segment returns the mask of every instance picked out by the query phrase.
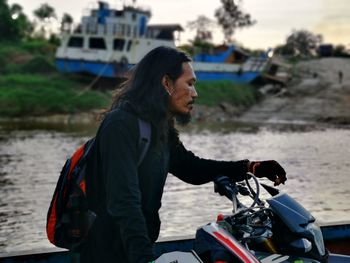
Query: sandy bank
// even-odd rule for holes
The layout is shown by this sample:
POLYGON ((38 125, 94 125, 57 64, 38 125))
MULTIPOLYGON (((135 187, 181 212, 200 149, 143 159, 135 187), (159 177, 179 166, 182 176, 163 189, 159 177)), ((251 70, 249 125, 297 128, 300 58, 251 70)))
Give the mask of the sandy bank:
POLYGON ((246 122, 291 123, 318 123, 343 124, 350 125, 350 59, 334 58, 322 58, 298 63, 294 69, 294 77, 292 83, 288 86, 275 94, 269 94, 267 87, 263 88, 267 93, 262 101, 252 107, 237 118, 238 121, 246 122), (341 82, 339 78, 339 71, 342 71, 343 77, 341 82))

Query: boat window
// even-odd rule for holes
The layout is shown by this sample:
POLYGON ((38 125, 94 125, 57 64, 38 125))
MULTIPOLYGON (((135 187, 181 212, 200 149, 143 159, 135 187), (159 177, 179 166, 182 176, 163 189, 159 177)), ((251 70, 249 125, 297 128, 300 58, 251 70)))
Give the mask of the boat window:
POLYGON ((126 36, 130 37, 131 35, 131 26, 130 25, 126 25, 126 36))
POLYGON ((124 14, 122 10, 115 10, 115 15, 116 17, 120 17, 124 15, 122 14, 124 14))
POLYGON ((240 52, 235 51, 230 55, 232 62, 229 63, 231 63, 235 62, 236 63, 244 63, 246 61, 247 57, 245 54, 240 52))
POLYGON ((77 48, 82 48, 83 46, 83 38, 81 37, 70 37, 69 41, 68 42, 68 47, 77 48))
POLYGON ((132 13, 132 20, 135 21, 136 21, 137 16, 136 13, 132 13))
POLYGON ((115 27, 116 29, 115 34, 117 35, 121 35, 121 25, 120 24, 116 24, 115 27))
POLYGON ((132 43, 132 42, 130 39, 127 46, 127 51, 130 51, 132 43))
POLYGON ((124 48, 125 40, 123 39, 114 39, 113 45, 113 49, 116 50, 122 51, 124 48))
POLYGON ((137 37, 137 26, 134 26, 133 33, 133 37, 137 37))
POLYGON ((102 38, 90 38, 89 41, 89 48, 94 49, 106 49, 106 45, 104 39, 102 38))
POLYGON ((125 24, 121 24, 121 35, 124 36, 125 34, 125 24))

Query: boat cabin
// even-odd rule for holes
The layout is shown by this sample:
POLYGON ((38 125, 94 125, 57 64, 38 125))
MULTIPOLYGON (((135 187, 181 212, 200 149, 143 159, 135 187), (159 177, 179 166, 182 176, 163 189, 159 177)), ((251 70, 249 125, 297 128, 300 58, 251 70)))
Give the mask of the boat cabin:
POLYGON ((89 73, 95 75, 100 75, 106 77, 118 77, 123 75, 129 68, 135 64, 147 53, 154 48, 160 46, 164 46, 175 47, 174 36, 176 31, 183 31, 182 27, 177 24, 163 25, 147 25, 151 17, 151 12, 147 9, 131 6, 124 6, 122 10, 112 9, 109 7, 108 3, 100 1, 97 8, 90 10, 89 14, 82 17, 80 24, 71 30, 65 30, 62 35, 61 44, 56 53, 56 64, 59 70, 64 72, 89 73))

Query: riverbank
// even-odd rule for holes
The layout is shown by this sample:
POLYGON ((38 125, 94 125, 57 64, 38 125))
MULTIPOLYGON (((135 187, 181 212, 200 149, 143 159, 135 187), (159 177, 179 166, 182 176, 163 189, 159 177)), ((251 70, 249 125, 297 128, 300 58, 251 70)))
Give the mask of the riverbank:
POLYGON ((316 123, 343 126, 350 126, 350 59, 344 58, 323 58, 306 61, 302 61, 295 65, 294 71, 293 82, 285 88, 280 89, 276 92, 270 85, 260 90, 265 93, 264 99, 240 115, 236 120, 243 122, 286 123, 316 123), (339 77, 339 72, 342 72, 342 78, 339 77))
POLYGON ((109 101, 109 94, 92 90, 88 86, 92 78, 84 76, 67 75, 59 73, 55 67, 54 62, 54 54, 56 47, 48 42, 43 40, 32 40, 32 41, 13 43, 0 43, 0 118, 5 118, 33 116, 42 116, 60 113, 61 114, 71 114, 77 112, 84 112, 92 109, 104 107, 109 101))
MULTIPOLYGON (((200 82, 196 85, 199 96, 196 102, 193 114, 193 121, 201 123, 207 122, 216 123, 231 122, 254 123, 293 123, 298 124, 309 123, 318 123, 334 125, 350 125, 350 68, 350 59, 342 58, 323 58, 298 62, 293 69, 293 81, 283 88, 269 85, 257 89, 249 85, 237 85, 227 81, 200 82), (343 76, 340 81, 339 74, 341 70, 343 76)), ((36 41, 29 43, 24 43, 16 45, 0 46, 0 59, 9 58, 0 64, 0 105, 0 122, 7 122, 49 124, 87 124, 97 122, 100 114, 103 110, 109 107, 112 95, 111 91, 104 91, 92 90, 90 85, 93 78, 85 76, 62 74, 55 70, 53 54, 54 47, 45 42, 36 41)))
POLYGON ((292 81, 285 87, 281 87, 270 85, 259 88, 260 98, 252 107, 243 108, 237 107, 231 104, 221 103, 214 107, 208 109, 204 107, 198 106, 194 113, 195 119, 199 121, 208 121, 231 122, 251 124, 277 124, 334 126, 339 127, 350 127, 350 73, 350 59, 346 58, 322 58, 298 62, 294 67, 292 81), (341 77, 339 77, 339 72, 342 72, 341 77))

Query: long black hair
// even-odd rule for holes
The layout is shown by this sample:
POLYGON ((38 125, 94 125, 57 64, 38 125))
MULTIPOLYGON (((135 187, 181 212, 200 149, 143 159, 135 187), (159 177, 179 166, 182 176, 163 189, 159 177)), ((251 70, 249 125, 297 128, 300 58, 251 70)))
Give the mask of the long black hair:
POLYGON ((182 75, 183 71, 182 63, 186 62, 190 62, 191 58, 185 53, 174 48, 161 46, 152 50, 142 58, 140 62, 132 70, 130 78, 118 89, 114 95, 112 103, 111 110, 124 103, 131 104, 137 115, 142 118, 150 122, 155 128, 158 141, 163 141, 167 139, 169 130, 175 132, 174 127, 173 120, 169 120, 168 111, 169 95, 162 84, 162 80, 164 76, 168 76, 173 83, 182 75))

